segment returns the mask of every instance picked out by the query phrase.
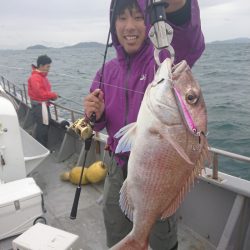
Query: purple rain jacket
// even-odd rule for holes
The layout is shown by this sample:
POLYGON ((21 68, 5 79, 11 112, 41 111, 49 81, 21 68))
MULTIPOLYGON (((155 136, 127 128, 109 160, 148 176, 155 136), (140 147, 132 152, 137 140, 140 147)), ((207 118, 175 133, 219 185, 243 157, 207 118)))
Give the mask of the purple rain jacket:
MULTIPOLYGON (((123 126, 136 121, 141 102, 146 88, 153 80, 156 66, 153 55, 153 46, 148 38, 137 53, 131 56, 126 55, 117 38, 116 34, 112 33, 112 41, 117 53, 117 57, 107 62, 105 65, 101 88, 104 93, 105 109, 104 113, 99 121, 96 122, 94 130, 99 131, 106 127, 108 135, 108 139, 107 143, 111 151, 115 152, 118 141, 114 136, 123 126)), ((171 23, 169 23, 174 30, 174 36, 171 44, 175 51, 175 63, 177 63, 184 59, 188 62, 188 64, 192 67, 195 62, 201 55, 205 47, 203 34, 201 30, 199 6, 198 5, 197 0, 191 0, 191 18, 189 22, 181 26, 176 26, 171 23)), ((99 69, 94 79, 90 89, 91 93, 95 89, 99 87, 99 83, 101 72, 99 69)), ((145 10, 145 0, 136 0, 142 10, 145 10)), ((151 26, 147 24, 147 32, 151 26)), ((121 160, 117 159, 120 164, 122 164, 121 160)))

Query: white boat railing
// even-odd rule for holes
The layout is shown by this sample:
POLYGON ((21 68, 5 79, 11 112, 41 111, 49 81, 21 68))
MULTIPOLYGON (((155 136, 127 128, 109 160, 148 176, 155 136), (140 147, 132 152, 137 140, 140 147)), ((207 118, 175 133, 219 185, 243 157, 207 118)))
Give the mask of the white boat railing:
MULTIPOLYGON (((0 76, 0 84, 5 91, 10 95, 24 104, 30 107, 30 100, 27 93, 27 85, 22 83, 21 87, 11 82, 2 76, 0 76)), ((54 102, 49 103, 53 106, 52 113, 54 115, 53 119, 57 121, 60 121, 60 117, 59 112, 63 114, 64 119, 65 121, 65 116, 68 121, 73 123, 76 120, 80 117, 83 117, 84 113, 81 111, 70 108, 67 107, 54 102)), ((60 98, 63 99, 63 97, 60 98)))
POLYGON ((232 159, 250 163, 250 157, 245 156, 238 154, 223 150, 211 147, 209 149, 210 153, 211 151, 212 157, 212 167, 213 171, 212 178, 216 180, 218 180, 219 162, 219 156, 224 156, 232 159))
MULTIPOLYGON (((227 151, 211 147, 210 146, 209 150, 211 154, 212 158, 210 167, 212 167, 212 173, 213 171, 212 177, 214 180, 218 180, 219 164, 219 157, 222 156, 228 157, 232 159, 250 163, 250 157, 245 156, 227 151)), ((27 85, 23 84, 21 88, 15 84, 11 82, 2 76, 0 76, 0 84, 5 91, 16 99, 17 99, 24 104, 30 106, 30 101, 27 94, 27 85)), ((54 111, 54 117, 53 117, 56 121, 60 121, 61 117, 62 118, 59 114, 59 110, 63 117, 65 121, 65 114, 69 112, 70 115, 67 120, 72 123, 77 119, 80 117, 83 117, 84 113, 80 111, 72 109, 56 103, 52 102, 51 103, 52 107, 53 105, 54 111)))

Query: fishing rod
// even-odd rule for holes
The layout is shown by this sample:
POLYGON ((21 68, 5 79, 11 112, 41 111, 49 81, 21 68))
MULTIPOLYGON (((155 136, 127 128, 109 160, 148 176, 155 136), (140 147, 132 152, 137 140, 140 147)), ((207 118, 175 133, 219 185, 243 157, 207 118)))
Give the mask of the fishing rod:
MULTIPOLYGON (((80 131, 81 135, 83 135, 83 136, 85 140, 85 149, 83 163, 81 171, 81 173, 78 186, 77 186, 73 203, 70 215, 70 219, 76 219, 78 206, 81 190, 81 186, 84 169, 84 167, 86 163, 87 155, 91 146, 92 139, 94 135, 93 130, 94 125, 96 121, 96 114, 97 113, 93 112, 90 118, 86 117, 78 120, 71 126, 75 132, 80 131)), ((106 60, 108 48, 112 46, 109 43, 110 38, 111 34, 111 25, 113 25, 115 12, 117 3, 118 0, 113 0, 111 3, 111 12, 110 25, 107 38, 102 66, 99 84, 99 88, 103 87, 102 86, 103 77, 106 60)))

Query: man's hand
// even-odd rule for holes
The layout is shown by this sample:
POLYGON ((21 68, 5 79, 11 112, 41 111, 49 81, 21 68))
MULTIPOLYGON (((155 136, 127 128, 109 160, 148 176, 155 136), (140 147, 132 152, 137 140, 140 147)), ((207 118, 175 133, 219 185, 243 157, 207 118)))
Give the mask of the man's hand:
POLYGON ((187 0, 163 0, 169 4, 169 5, 166 9, 166 13, 171 13, 176 11, 180 9, 185 5, 186 1, 187 0))
POLYGON ((104 99, 104 93, 99 89, 97 89, 95 90, 84 98, 84 100, 83 104, 85 113, 89 119, 91 117, 92 113, 95 113, 96 115, 96 120, 99 120, 101 117, 104 111, 105 106, 104 99))
POLYGON ((52 92, 54 95, 54 97, 49 100, 53 100, 53 101, 57 99, 58 98, 58 94, 56 92, 52 92))

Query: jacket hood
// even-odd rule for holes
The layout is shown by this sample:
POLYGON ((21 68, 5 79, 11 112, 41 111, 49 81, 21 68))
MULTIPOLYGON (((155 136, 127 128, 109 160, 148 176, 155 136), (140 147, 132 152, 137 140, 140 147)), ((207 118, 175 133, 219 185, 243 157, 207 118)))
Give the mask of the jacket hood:
MULTIPOLYGON (((143 14, 147 16, 144 16, 146 25, 146 37, 148 33, 150 28, 150 24, 148 20, 149 20, 146 13, 147 3, 149 1, 145 0, 137 0, 137 2, 143 14)), ((111 30, 111 34, 113 46, 115 47, 117 51, 119 51, 119 47, 121 47, 121 46, 118 40, 117 35, 116 35, 114 30, 111 30)), ((112 25, 111 23, 112 21, 113 7, 115 7, 115 3, 120 0, 113 0, 111 1, 110 10, 110 26, 112 25)))
POLYGON ((39 71, 35 65, 33 64, 31 65, 32 69, 32 74, 37 74, 42 76, 45 77, 48 75, 48 72, 43 72, 39 71))
MULTIPOLYGON (((175 64, 185 59, 188 63, 191 68, 195 62, 200 56, 204 50, 205 46, 203 34, 201 30, 200 15, 199 5, 197 0, 191 0, 191 16, 190 21, 182 25, 178 26, 174 24, 169 21, 166 22, 170 24, 174 31, 173 38, 171 44, 175 51, 175 64)), ((149 31, 151 27, 148 14, 146 9, 148 4, 149 0, 137 0, 138 5, 144 14, 145 16, 146 32, 147 38, 138 52, 132 56, 137 57, 139 53, 143 54, 144 49, 146 49, 152 44, 148 36, 149 31)), ((111 34, 113 45, 117 52, 117 57, 119 61, 124 59, 127 56, 124 52, 123 48, 120 44, 114 30, 111 29, 111 34)), ((121 0, 112 0, 110 8, 110 22, 113 11, 112 10, 115 3, 121 0)), ((170 57, 169 52, 167 55, 163 54, 160 58, 170 57)), ((162 51, 166 53, 166 50, 162 51)))

